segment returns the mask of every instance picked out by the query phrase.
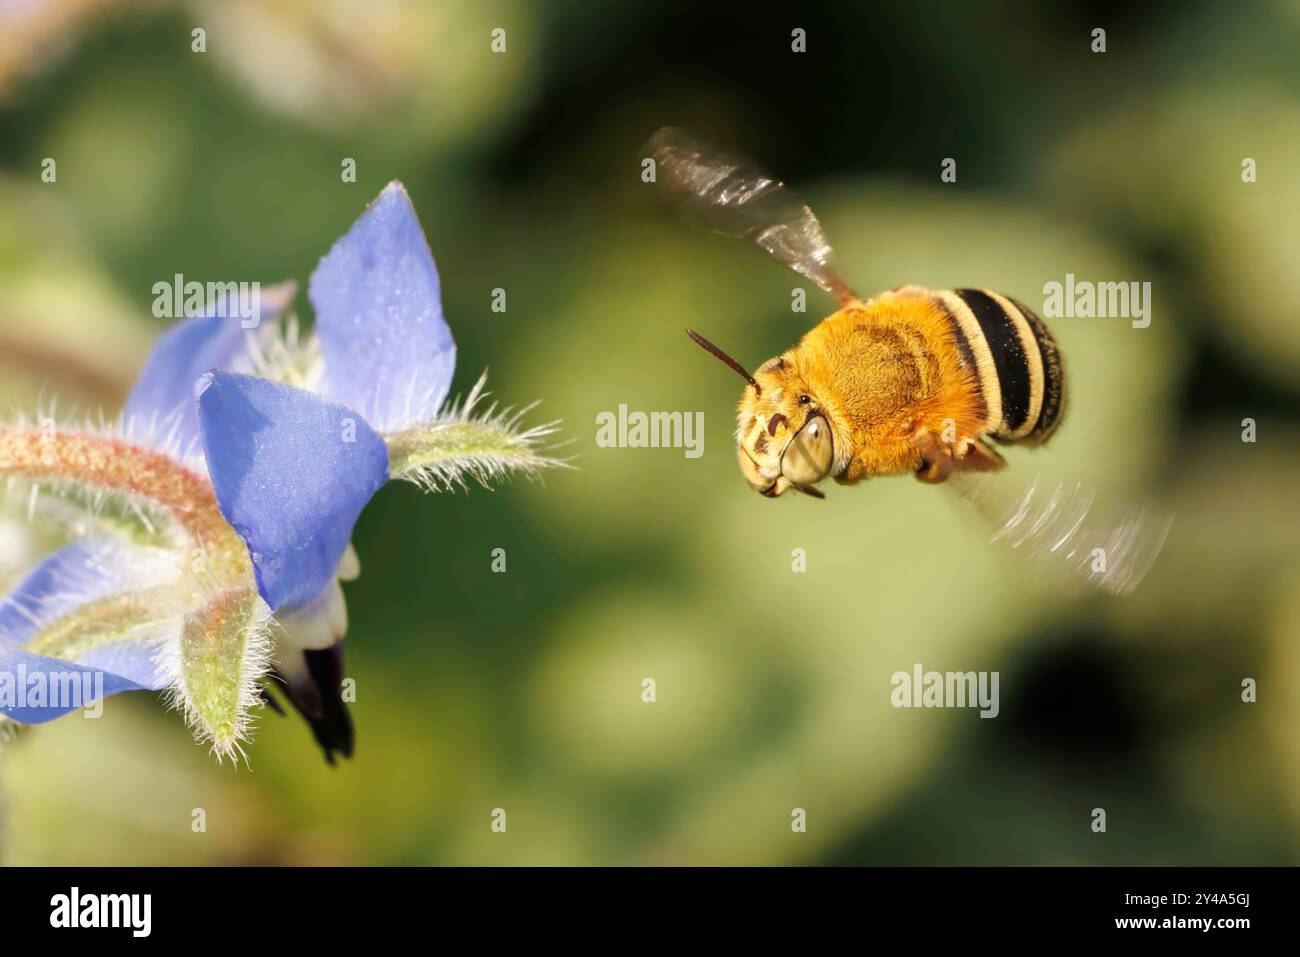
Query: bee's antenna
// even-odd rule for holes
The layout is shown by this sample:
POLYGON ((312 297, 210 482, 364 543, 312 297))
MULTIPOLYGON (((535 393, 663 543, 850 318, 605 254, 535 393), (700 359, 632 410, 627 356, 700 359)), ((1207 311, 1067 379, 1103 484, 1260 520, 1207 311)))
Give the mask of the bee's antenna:
POLYGON ((761 394, 761 388, 752 375, 738 362, 724 352, 718 347, 693 330, 687 329, 686 334, 699 345, 739 374, 755 389, 756 394, 761 394))

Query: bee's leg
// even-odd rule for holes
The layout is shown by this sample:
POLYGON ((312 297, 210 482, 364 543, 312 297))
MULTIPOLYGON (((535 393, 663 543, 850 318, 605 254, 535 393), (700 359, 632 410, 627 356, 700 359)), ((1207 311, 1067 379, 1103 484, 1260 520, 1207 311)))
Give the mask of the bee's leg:
POLYGON ((840 485, 849 486, 854 485, 868 477, 868 471, 864 463, 855 456, 842 472, 833 476, 835 482, 840 485))
POLYGON ((932 484, 942 483, 955 471, 992 471, 1002 468, 1006 461, 994 450, 978 439, 963 436, 951 444, 945 443, 929 429, 922 428, 913 434, 911 442, 921 452, 921 463, 916 472, 916 476, 920 481, 932 484))
POLYGON ((964 471, 993 471, 1003 468, 1006 464, 1005 459, 995 450, 979 439, 967 438, 958 443, 955 454, 958 463, 957 468, 964 471))
POLYGON ((928 484, 939 484, 947 480, 955 469, 953 464, 954 460, 950 454, 944 454, 932 460, 928 459, 924 460, 921 466, 916 473, 918 480, 928 484))
POLYGON ((921 462, 915 474, 920 481, 930 484, 938 484, 946 480, 956 466, 952 448, 945 443, 929 429, 921 428, 912 434, 911 441, 921 454, 921 462))

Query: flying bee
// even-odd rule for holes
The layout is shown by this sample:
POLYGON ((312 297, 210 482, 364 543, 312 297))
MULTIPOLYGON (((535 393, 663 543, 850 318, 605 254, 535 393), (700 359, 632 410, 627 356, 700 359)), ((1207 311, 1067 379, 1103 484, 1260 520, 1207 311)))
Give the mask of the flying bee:
POLYGON ((684 131, 667 127, 650 141, 658 172, 683 202, 716 228, 752 239, 777 259, 839 298, 840 308, 817 324, 792 348, 760 365, 753 373, 697 333, 687 330, 692 339, 740 374, 747 382, 738 411, 738 457, 743 476, 759 494, 774 498, 789 490, 818 494, 815 486, 828 477, 846 486, 867 478, 911 473, 927 483, 944 482, 954 471, 992 471, 1006 462, 987 442, 1042 444, 1060 424, 1065 398, 1065 375, 1058 347, 1041 319, 1022 303, 986 289, 933 290, 906 285, 864 301, 843 281, 832 263, 832 250, 814 213, 780 182, 738 160, 714 152, 684 131))
POLYGON ((807 332, 796 345, 751 371, 692 329, 687 335, 747 381, 738 407, 737 456, 742 474, 754 490, 771 499, 791 490, 824 499, 817 485, 828 477, 845 486, 873 477, 912 474, 925 483, 952 482, 1001 526, 998 535, 1030 550, 1045 550, 1080 569, 1095 549, 1113 548, 1117 561, 1083 569, 1090 582, 1113 591, 1130 591, 1156 557, 1170 523, 1141 511, 1100 532, 1084 523, 1093 502, 1090 493, 1064 485, 1043 489, 1038 482, 1008 504, 995 504, 976 474, 1002 470, 1007 463, 990 443, 1040 445, 1052 437, 1061 421, 1066 399, 1065 371, 1057 344, 1041 319, 1019 300, 985 289, 932 290, 908 284, 863 300, 836 271, 831 247, 813 211, 782 183, 743 160, 719 152, 680 128, 659 130, 646 145, 656 164, 656 175, 690 219, 714 231, 748 239, 837 298, 840 307, 807 332))

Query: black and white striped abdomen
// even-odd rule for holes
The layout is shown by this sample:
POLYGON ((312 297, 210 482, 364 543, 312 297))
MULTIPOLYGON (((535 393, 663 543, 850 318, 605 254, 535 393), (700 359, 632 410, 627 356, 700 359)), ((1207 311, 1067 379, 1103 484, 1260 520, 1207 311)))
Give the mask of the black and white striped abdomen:
POLYGON ((1021 303, 988 290, 960 289, 936 293, 951 319, 957 341, 968 361, 974 365, 986 408, 985 431, 1002 442, 1038 444, 1050 437, 1060 422, 1065 398, 1065 384, 1061 358, 1055 342, 1041 318, 1021 303))

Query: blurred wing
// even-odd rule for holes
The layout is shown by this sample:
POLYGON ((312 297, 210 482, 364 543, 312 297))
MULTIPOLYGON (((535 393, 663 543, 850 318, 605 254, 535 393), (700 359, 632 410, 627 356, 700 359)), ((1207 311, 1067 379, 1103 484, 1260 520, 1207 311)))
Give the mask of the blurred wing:
POLYGON ((782 183, 739 158, 723 154, 684 129, 665 126, 646 143, 656 165, 658 180, 668 185, 686 218, 702 228, 754 242, 783 264, 818 284, 843 302, 858 298, 839 276, 833 264, 833 250, 812 210, 782 183))
POLYGON ((1128 594, 1134 591, 1159 555, 1174 519, 1172 514, 1143 506, 1107 515, 1096 503, 1094 490, 1080 484, 1052 481, 1039 474, 1028 488, 1015 484, 1010 473, 989 474, 957 473, 946 484, 971 501, 995 526, 991 542, 1004 542, 1029 557, 1035 575, 1052 581, 1080 583, 1115 594, 1128 594))

